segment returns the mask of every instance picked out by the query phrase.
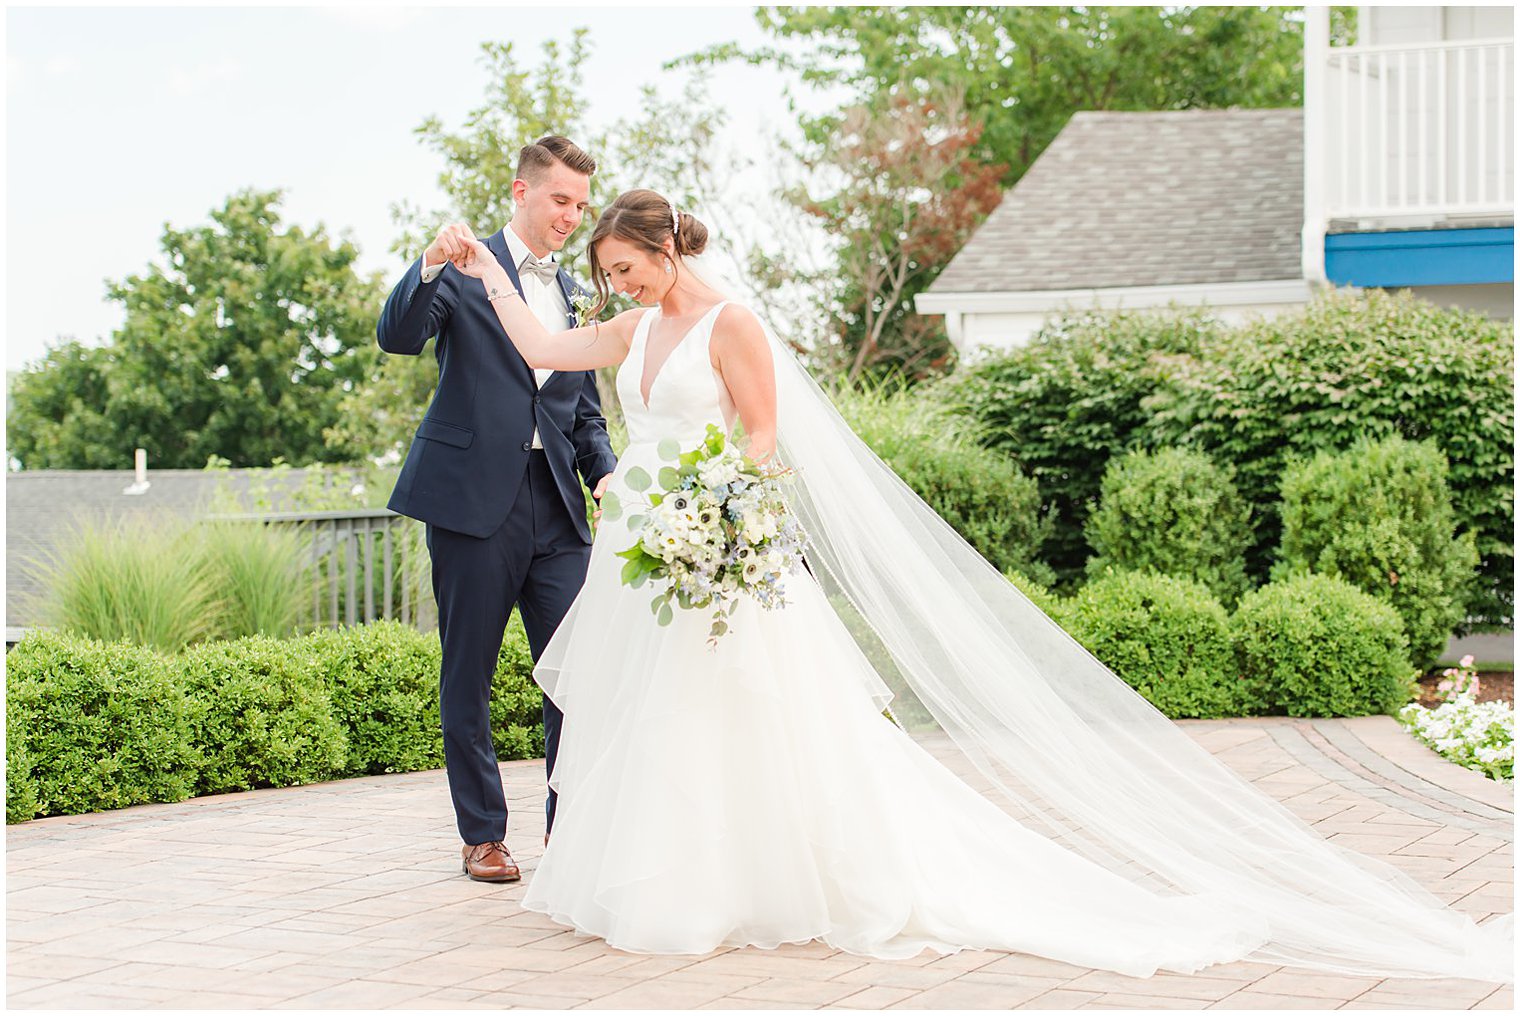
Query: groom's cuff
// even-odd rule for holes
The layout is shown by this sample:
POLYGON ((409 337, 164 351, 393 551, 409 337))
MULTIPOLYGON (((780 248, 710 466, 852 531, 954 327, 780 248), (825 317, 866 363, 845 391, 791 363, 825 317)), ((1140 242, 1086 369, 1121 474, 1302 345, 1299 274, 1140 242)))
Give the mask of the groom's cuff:
POLYGON ((432 282, 443 270, 445 263, 440 263, 436 265, 428 266, 425 261, 425 253, 419 262, 421 282, 425 284, 432 282))

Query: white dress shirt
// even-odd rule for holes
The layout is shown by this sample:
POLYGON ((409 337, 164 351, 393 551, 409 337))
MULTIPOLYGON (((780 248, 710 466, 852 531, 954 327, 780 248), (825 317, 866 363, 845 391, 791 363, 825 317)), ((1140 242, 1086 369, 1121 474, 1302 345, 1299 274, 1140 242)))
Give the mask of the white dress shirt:
MULTIPOLYGON (((503 232, 513 264, 518 269, 524 302, 549 332, 558 333, 568 329, 568 307, 562 289, 555 283, 542 281, 538 276, 522 272, 521 267, 532 254, 525 242, 519 237, 510 223, 503 232)), ((420 268, 422 283, 429 283, 443 271, 444 264, 426 265, 425 252, 420 268)), ((536 383, 541 388, 555 372, 546 369, 536 369, 535 373, 536 383)), ((535 427, 531 444, 534 449, 542 448, 539 433, 535 427)), ((550 252, 550 260, 558 261, 554 254, 550 252)))

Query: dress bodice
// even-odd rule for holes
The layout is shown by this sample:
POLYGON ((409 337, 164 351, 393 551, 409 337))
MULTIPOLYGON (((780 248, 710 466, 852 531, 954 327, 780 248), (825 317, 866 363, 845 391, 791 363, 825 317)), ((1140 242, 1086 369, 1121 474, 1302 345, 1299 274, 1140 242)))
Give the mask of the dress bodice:
POLYGON ((654 444, 671 437, 686 445, 703 437, 709 423, 727 429, 720 378, 712 368, 710 346, 714 324, 726 302, 720 302, 706 312, 682 337, 659 366, 650 387, 647 405, 641 388, 647 369, 648 340, 654 322, 660 318, 658 306, 645 313, 637 324, 627 356, 617 374, 616 386, 623 409, 630 444, 654 444))

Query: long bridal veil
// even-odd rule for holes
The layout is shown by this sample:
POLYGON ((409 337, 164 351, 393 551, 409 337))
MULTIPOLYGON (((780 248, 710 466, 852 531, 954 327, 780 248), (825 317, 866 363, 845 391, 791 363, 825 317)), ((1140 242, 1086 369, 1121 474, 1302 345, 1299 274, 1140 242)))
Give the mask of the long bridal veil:
POLYGON ((1268 924, 1270 939, 1251 959, 1350 974, 1513 980, 1513 914, 1479 926, 1390 866, 1328 842, 1294 814, 1223 765, 1078 644, 987 562, 857 438, 795 356, 772 334, 778 393, 780 458, 796 472, 789 498, 807 533, 809 567, 845 615, 867 655, 890 655, 888 678, 911 696, 1004 797, 1019 821, 1099 864, 1163 894, 1220 893, 1268 924))

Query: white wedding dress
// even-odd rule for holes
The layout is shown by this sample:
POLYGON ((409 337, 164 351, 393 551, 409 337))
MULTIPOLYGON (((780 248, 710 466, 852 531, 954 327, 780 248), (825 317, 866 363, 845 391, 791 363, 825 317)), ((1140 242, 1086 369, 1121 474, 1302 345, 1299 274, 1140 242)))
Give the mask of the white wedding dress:
POLYGON ((802 572, 786 581, 787 606, 768 612, 744 600, 715 649, 708 648, 709 612, 677 611, 673 624, 658 626, 649 607, 655 589, 622 586, 618 553, 634 543, 626 521, 640 497, 623 480, 635 465, 658 472, 657 444, 668 437, 693 448, 711 423, 727 428, 733 409, 709 361, 709 342, 720 304, 687 333, 655 376, 646 407, 640 390, 648 332, 659 310, 643 315, 617 380, 630 440, 610 485, 626 506, 620 520, 600 523, 585 585, 536 669, 537 680, 566 716, 553 781, 560 795, 553 834, 522 905, 629 952, 700 954, 719 946, 774 946, 817 939, 853 954, 894 959, 967 947, 1012 950, 1143 977, 1161 969, 1188 972, 1248 955, 1268 938, 1267 922, 1218 893, 1159 895, 1029 830, 957 777, 881 713, 890 695, 811 574, 802 572))

